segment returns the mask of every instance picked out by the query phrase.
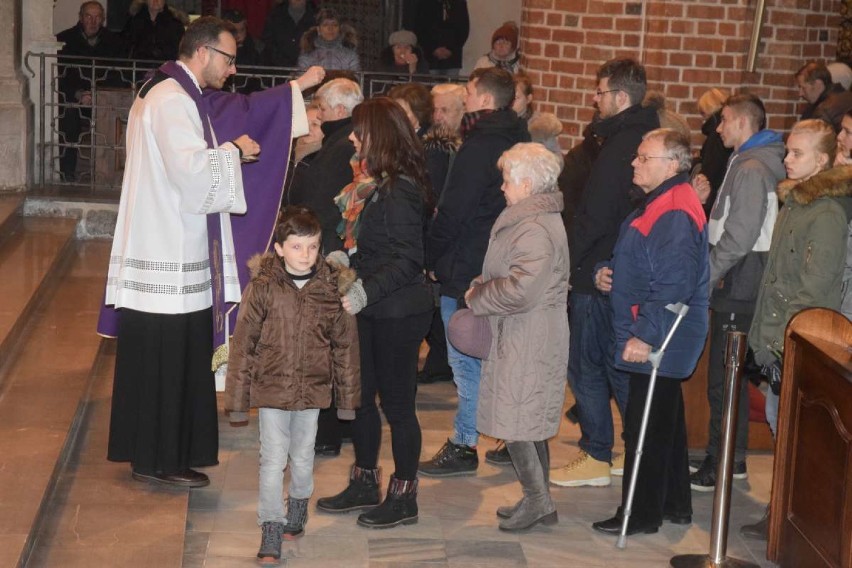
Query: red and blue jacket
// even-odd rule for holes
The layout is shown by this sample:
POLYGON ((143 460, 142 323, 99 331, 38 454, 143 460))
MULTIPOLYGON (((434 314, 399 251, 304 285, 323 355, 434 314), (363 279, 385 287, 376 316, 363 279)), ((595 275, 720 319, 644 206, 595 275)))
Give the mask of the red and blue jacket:
POLYGON ((676 315, 665 308, 668 304, 685 303, 690 309, 678 327, 662 358, 659 375, 678 379, 690 376, 704 347, 708 327, 709 283, 708 237, 706 216, 694 190, 684 173, 665 181, 647 196, 644 204, 628 216, 622 224, 610 265, 613 270, 611 302, 616 343, 615 366, 623 371, 650 374, 651 364, 627 362, 621 357, 628 338, 637 337, 658 351, 676 315))

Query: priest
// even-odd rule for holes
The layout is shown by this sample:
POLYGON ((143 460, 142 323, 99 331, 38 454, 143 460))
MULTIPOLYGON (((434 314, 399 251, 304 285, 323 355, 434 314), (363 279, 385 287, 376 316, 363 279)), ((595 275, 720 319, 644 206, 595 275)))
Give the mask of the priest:
POLYGON ((190 24, 181 42, 178 61, 165 63, 141 89, 131 109, 127 129, 127 158, 104 303, 116 309, 103 312, 99 330, 106 335, 117 332, 118 341, 107 459, 130 463, 134 480, 186 487, 201 487, 210 483, 206 475, 193 469, 218 464, 218 431, 212 362, 214 348, 224 345, 229 333, 229 321, 247 278, 240 275, 249 254, 266 250, 274 225, 291 139, 309 131, 301 91, 320 83, 325 71, 315 66, 293 82, 248 97, 220 92, 225 81, 235 73, 236 42, 231 24, 214 17, 203 17, 190 24), (121 325, 111 331, 109 325, 115 313, 121 313, 121 325))

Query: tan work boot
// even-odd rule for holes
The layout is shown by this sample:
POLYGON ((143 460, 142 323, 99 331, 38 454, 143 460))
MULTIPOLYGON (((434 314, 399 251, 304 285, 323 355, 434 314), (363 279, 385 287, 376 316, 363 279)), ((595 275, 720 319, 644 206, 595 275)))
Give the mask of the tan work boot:
POLYGON ((607 486, 611 485, 610 463, 596 460, 581 449, 579 456, 572 462, 560 468, 551 470, 550 482, 556 485, 566 487, 591 486, 607 486))
POLYGON ((622 453, 617 456, 613 456, 612 463, 610 467, 610 474, 613 476, 623 476, 624 474, 625 454, 622 453))

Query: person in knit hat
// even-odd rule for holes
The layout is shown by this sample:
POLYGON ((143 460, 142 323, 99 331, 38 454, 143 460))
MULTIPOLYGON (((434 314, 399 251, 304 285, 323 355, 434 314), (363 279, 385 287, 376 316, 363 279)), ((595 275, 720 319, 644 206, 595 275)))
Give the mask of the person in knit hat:
POLYGON ((513 21, 507 21, 492 34, 491 51, 478 59, 475 65, 475 69, 491 67, 496 67, 504 69, 513 74, 517 73, 520 69, 520 61, 521 55, 518 49, 519 30, 517 24, 513 21))
POLYGON ((409 30, 401 29, 390 34, 387 47, 381 52, 378 70, 382 72, 412 74, 416 73, 420 74, 428 73, 429 68, 422 51, 417 44, 417 36, 409 30))

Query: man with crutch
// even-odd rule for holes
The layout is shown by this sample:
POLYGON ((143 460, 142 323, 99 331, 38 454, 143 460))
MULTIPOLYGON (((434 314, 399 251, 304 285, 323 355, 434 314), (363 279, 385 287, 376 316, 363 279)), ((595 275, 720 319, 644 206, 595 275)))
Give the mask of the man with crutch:
POLYGON ((614 357, 616 367, 631 374, 624 428, 626 447, 625 473, 622 485, 622 505, 613 517, 593 524, 595 530, 614 535, 620 535, 625 508, 630 511, 626 534, 656 533, 664 521, 682 525, 691 523, 692 514, 684 408, 680 382, 691 374, 703 349, 708 327, 709 277, 708 244, 705 214, 686 173, 691 165, 689 141, 672 129, 656 129, 645 134, 632 163, 634 170, 633 182, 645 193, 644 203, 623 221, 611 261, 600 265, 595 276, 595 284, 600 291, 610 294, 616 343, 614 357), (656 369, 658 379, 655 388, 650 389, 652 366, 648 358, 662 349, 667 333, 677 325, 656 369), (637 448, 647 396, 652 398, 643 448, 637 448), (637 453, 641 456, 632 505, 626 502, 637 453), (676 314, 669 308, 673 304, 682 304, 688 308, 682 320, 675 324, 676 314))

